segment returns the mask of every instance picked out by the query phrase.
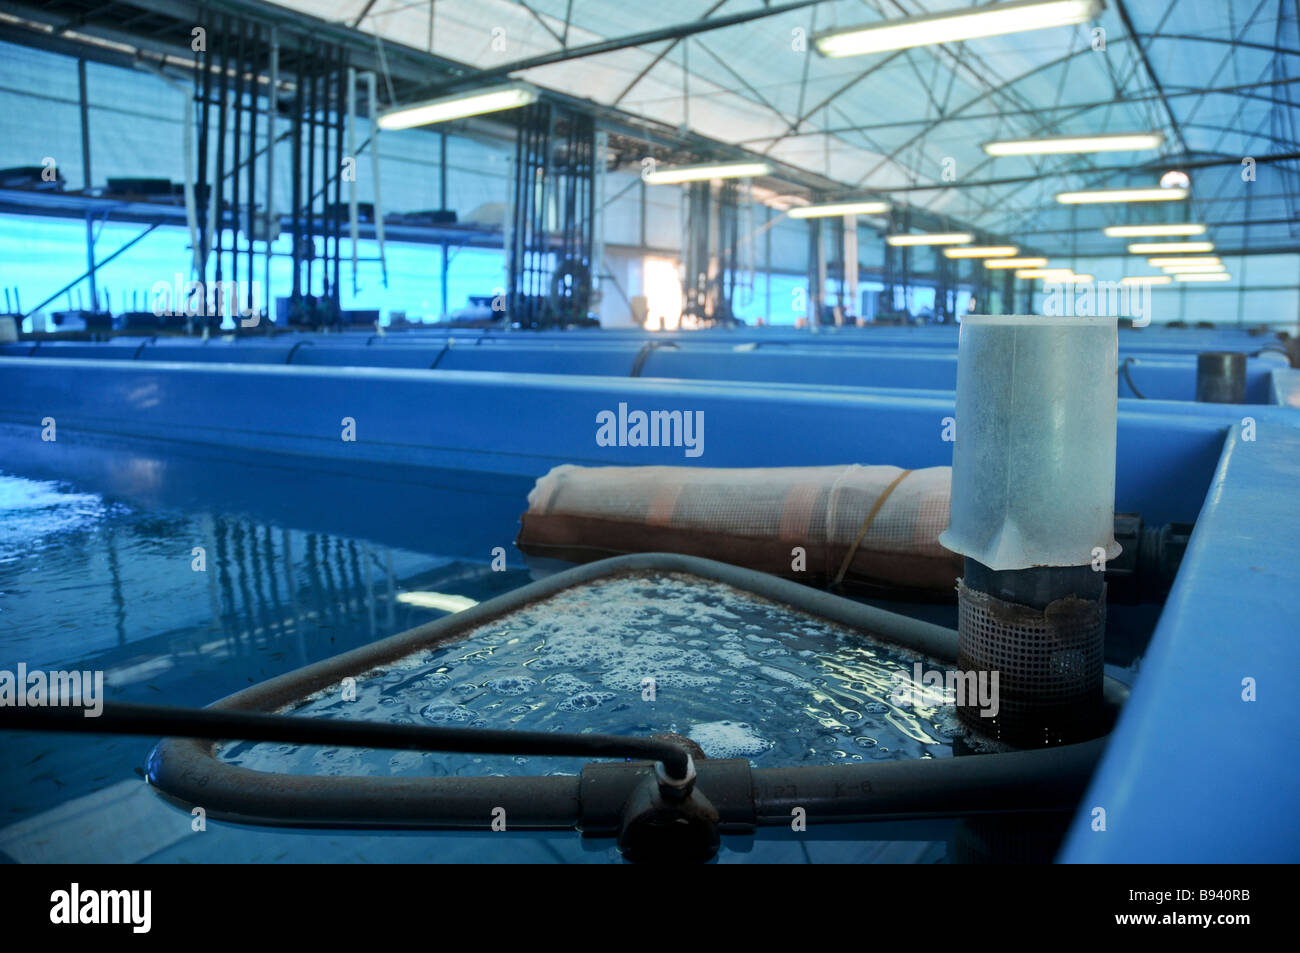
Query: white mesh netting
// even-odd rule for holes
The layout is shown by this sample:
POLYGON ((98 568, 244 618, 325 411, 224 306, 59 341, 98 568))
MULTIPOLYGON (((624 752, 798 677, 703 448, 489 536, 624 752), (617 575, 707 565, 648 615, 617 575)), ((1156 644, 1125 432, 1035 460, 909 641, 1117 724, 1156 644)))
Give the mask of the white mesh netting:
POLYGON ((840 466, 737 469, 674 467, 558 467, 539 480, 530 494, 518 545, 524 552, 582 561, 619 553, 657 551, 703 556, 807 581, 834 580, 850 552, 846 580, 951 592, 961 569, 961 558, 940 546, 938 536, 948 525, 951 468, 941 466, 907 472, 893 466, 840 466), (806 553, 801 569, 796 546, 806 553), (873 516, 872 511, 883 494, 888 494, 873 516))

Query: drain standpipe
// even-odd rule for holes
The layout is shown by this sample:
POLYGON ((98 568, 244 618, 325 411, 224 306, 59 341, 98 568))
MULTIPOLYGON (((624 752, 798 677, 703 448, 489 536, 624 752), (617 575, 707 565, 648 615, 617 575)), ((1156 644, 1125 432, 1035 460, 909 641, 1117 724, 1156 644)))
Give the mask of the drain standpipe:
POLYGON ((1113 534, 1117 392, 1117 332, 1115 319, 970 315, 964 319, 960 336, 950 526, 939 538, 945 547, 964 556, 964 578, 959 581, 958 684, 968 688, 957 700, 959 718, 976 734, 1021 748, 1047 747, 1090 739, 1104 732, 1102 695, 1105 618, 1104 564, 1121 553, 1113 534))

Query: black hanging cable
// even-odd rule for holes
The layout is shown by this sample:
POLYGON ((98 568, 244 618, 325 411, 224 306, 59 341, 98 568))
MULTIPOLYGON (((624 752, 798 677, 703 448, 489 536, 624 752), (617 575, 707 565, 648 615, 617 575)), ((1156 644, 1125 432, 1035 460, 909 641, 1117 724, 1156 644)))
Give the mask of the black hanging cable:
POLYGON ((1125 358, 1121 366, 1121 370, 1128 385, 1138 399, 1146 399, 1134 383, 1129 370, 1130 363, 1134 363, 1135 359, 1130 356, 1125 358))
POLYGON ((631 758, 661 762, 669 776, 677 781, 689 777, 692 763, 686 750, 671 742, 603 734, 569 734, 546 732, 438 727, 175 707, 108 701, 98 717, 87 717, 86 709, 78 706, 0 707, 0 730, 136 735, 355 747, 466 753, 631 758))

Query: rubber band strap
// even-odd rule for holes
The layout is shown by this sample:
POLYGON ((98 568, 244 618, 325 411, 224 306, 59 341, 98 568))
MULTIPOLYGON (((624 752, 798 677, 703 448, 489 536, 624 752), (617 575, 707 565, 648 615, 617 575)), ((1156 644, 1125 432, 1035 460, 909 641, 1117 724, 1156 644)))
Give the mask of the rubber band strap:
POLYGON ((879 496, 868 513, 860 529, 831 584, 832 588, 841 584, 854 557, 875 518, 892 492, 912 470, 904 470, 891 482, 879 496))

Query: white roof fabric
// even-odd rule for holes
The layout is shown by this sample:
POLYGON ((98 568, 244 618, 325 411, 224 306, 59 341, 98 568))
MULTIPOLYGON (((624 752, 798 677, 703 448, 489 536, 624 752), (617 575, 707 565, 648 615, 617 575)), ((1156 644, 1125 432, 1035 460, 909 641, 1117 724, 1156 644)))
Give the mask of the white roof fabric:
MULTIPOLYGON (((828 60, 815 53, 808 38, 817 30, 969 7, 967 0, 828 0, 818 5, 690 37, 544 66, 517 75, 530 82, 734 143, 843 182, 847 193, 942 185, 894 197, 996 234, 1031 237, 1141 220, 1241 221, 1248 195, 1251 219, 1272 225, 1226 226, 1215 240, 1238 245, 1292 243, 1300 169, 1295 161, 1260 165, 1254 182, 1243 181, 1236 159, 1297 151, 1294 78, 1300 74, 1296 5, 1289 0, 1111 0, 1095 23, 873 55, 828 60), (1232 164, 1192 170, 1193 206, 1063 208, 1053 198, 1057 191, 1156 184, 1162 169, 1226 156, 1232 164), (1167 137, 1161 152, 991 158, 980 146, 996 139, 1160 130, 1167 137), (1120 12, 1122 3, 1137 36, 1130 33, 1120 12)), ((372 0, 287 0, 283 5, 358 29, 476 67, 487 69, 559 49, 758 8, 762 0, 660 0, 652 5, 609 0, 372 0)))

